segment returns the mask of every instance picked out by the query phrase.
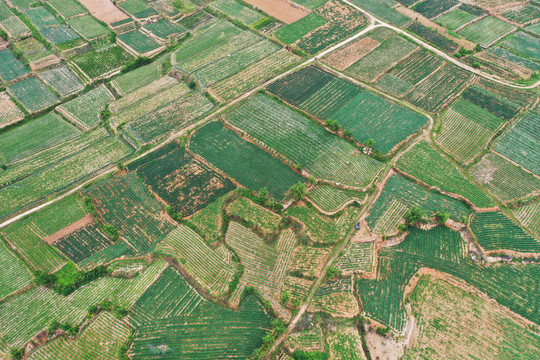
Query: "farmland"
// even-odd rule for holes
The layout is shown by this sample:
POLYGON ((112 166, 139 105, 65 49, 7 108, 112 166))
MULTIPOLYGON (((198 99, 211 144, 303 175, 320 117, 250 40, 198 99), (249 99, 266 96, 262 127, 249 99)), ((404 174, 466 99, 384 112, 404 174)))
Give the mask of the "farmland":
POLYGON ((53 93, 40 81, 36 77, 31 77, 9 86, 8 91, 17 101, 21 103, 26 110, 31 113, 37 112, 60 102, 60 99, 53 93))
POLYGON ((403 216, 410 207, 415 206, 422 208, 429 217, 439 211, 448 213, 452 219, 459 221, 462 217, 470 215, 470 211, 462 202, 437 193, 428 191, 404 178, 398 175, 392 175, 388 180, 379 198, 375 204, 366 220, 374 233, 379 234, 384 234, 396 232, 398 226, 403 220, 403 216))
POLYGON ((195 153, 201 156, 214 166, 228 174, 242 185, 254 190, 259 190, 266 187, 271 195, 277 199, 283 199, 287 190, 294 184, 302 180, 302 177, 287 167, 281 162, 251 143, 241 138, 218 122, 214 122, 207 125, 194 134, 190 142, 190 149, 195 153))
POLYGON ((516 224, 500 212, 475 213, 471 222, 471 228, 480 245, 487 251, 494 250, 512 250, 520 252, 540 252, 540 242, 536 240, 528 234, 516 224))
POLYGON ((486 195, 477 187, 471 183, 457 170, 455 166, 439 153, 437 153, 427 142, 423 141, 417 144, 406 153, 398 160, 397 164, 400 169, 415 177, 429 185, 438 187, 443 190, 460 195, 468 199, 477 207, 489 207, 493 204, 490 198, 486 195))
POLYGON ((538 175, 540 175, 540 164, 539 160, 540 156, 538 145, 540 141, 538 129, 540 117, 533 112, 529 112, 500 139, 495 146, 495 150, 504 156, 515 162, 538 175))
POLYGON ((146 184, 166 202, 172 206, 184 216, 188 216, 200 210, 219 197, 236 188, 231 181, 202 163, 197 161, 175 142, 147 157, 142 161, 131 164, 129 168, 133 168, 146 184))
POLYGON ((470 174, 480 183, 485 186, 496 196, 502 201, 508 201, 526 197, 532 193, 538 191, 540 184, 540 180, 532 174, 522 169, 496 154, 490 153, 485 156, 480 162, 470 169, 470 174))
POLYGON ((301 167, 312 173, 312 175, 323 179, 341 182, 346 184, 360 186, 370 181, 380 168, 378 162, 370 157, 353 155, 354 147, 340 138, 326 131, 302 115, 263 94, 259 94, 236 107, 226 115, 226 120, 236 127, 242 130, 262 142, 301 167))
POLYGON ((520 323, 514 320, 511 315, 498 306, 493 306, 484 298, 453 286, 448 282, 426 275, 421 278, 410 297, 413 313, 419 323, 421 330, 416 344, 405 351, 404 359, 412 359, 432 353, 443 354, 444 358, 453 359, 464 357, 482 357, 487 352, 498 358, 528 358, 537 352, 540 345, 537 335, 530 331, 520 323), (478 323, 483 324, 483 331, 478 331, 478 323), (469 341, 474 341, 475 346, 468 346, 469 341), (460 318, 459 325, 455 323, 455 318, 460 318), (474 340, 468 335, 474 333, 474 340), (476 309, 472 313, 467 309, 476 309))
POLYGON ((173 228, 172 224, 163 216, 161 206, 150 194, 145 191, 142 181, 133 172, 125 175, 116 177, 97 184, 85 192, 85 196, 90 196, 95 205, 96 209, 104 221, 114 226, 122 232, 122 236, 136 249, 141 253, 145 253, 168 232, 173 228))
POLYGON ((351 201, 356 201, 361 204, 364 201, 366 194, 358 192, 339 189, 326 185, 321 185, 314 188, 309 192, 308 199, 324 211, 331 212, 339 210, 347 203, 351 201))
POLYGON ((298 359, 477 358, 528 359, 538 352, 540 223, 539 110, 538 3, 509 4, 502 0, 349 0, 48 0, 0 0, 0 359, 298 359))

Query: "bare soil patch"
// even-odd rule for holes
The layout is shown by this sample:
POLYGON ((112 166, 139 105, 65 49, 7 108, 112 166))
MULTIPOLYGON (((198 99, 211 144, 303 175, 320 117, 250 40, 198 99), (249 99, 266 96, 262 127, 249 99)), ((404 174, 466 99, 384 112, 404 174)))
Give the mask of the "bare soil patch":
POLYGON ((109 0, 80 0, 79 2, 96 18, 108 24, 111 24, 120 21, 125 20, 129 18, 126 14, 121 11, 109 0))
POLYGON ((261 9, 263 11, 275 18, 280 20, 287 24, 289 24, 301 19, 310 13, 310 10, 300 5, 288 0, 243 0, 246 2, 261 9))
POLYGON ((381 44, 377 41, 368 37, 366 37, 358 40, 354 41, 342 48, 329 54, 323 61, 329 65, 341 71, 346 69, 372 51, 381 44))
POLYGON ((43 239, 47 244, 51 245, 61 238, 75 232, 75 231, 93 223, 94 221, 93 217, 89 213, 88 215, 64 228, 51 235, 46 237, 43 239))

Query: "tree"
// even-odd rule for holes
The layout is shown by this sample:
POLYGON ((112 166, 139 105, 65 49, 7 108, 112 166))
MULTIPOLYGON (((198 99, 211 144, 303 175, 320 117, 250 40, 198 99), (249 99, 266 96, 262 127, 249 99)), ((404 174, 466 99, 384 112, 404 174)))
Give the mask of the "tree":
POLYGON ((481 63, 477 61, 475 61, 472 63, 472 67, 476 69, 482 68, 481 67, 481 63))
POLYGON ((373 147, 376 143, 374 139, 371 138, 369 139, 368 140, 364 142, 364 145, 368 147, 373 147))
POLYGON ((288 195, 292 197, 297 200, 303 200, 307 193, 306 184, 301 182, 298 182, 298 183, 291 186, 288 191, 288 195))
POLYGON ((346 129, 343 133, 344 137, 348 138, 352 138, 353 136, 352 130, 351 132, 350 130, 346 129))
POLYGON ((258 191, 257 195, 256 200, 258 203, 263 205, 266 204, 269 198, 269 192, 267 188, 265 187, 264 187, 258 191))
POLYGON ((414 206, 409 209, 405 215, 405 220, 407 225, 414 225, 418 223, 424 223, 426 222, 425 217, 425 213, 423 209, 417 206, 414 206))
POLYGON ((341 125, 336 121, 331 119, 327 119, 325 123, 326 127, 333 131, 338 131, 341 127, 341 125))
POLYGON ((380 327, 376 329, 376 333, 381 336, 385 336, 390 332, 390 328, 388 327, 380 327))
POLYGON ((435 215, 436 220, 437 224, 443 224, 450 218, 450 214, 444 212, 438 211, 435 215))
POLYGON ((326 274, 326 278, 328 279, 332 279, 338 277, 339 277, 342 275, 342 271, 336 267, 332 266, 330 266, 327 271, 326 274))
POLYGON ((281 297, 280 301, 281 305, 286 306, 289 302, 291 298, 291 293, 287 291, 285 291, 281 293, 281 297))

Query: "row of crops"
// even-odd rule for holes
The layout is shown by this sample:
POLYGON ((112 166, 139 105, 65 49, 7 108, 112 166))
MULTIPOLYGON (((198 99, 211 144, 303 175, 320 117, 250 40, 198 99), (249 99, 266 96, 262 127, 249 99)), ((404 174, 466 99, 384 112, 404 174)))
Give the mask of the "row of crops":
POLYGON ((403 300, 403 293, 406 285, 419 268, 426 267, 450 274, 470 284, 513 311, 532 321, 538 322, 538 305, 535 299, 535 290, 538 284, 534 279, 540 270, 536 264, 515 264, 501 263, 487 267, 475 264, 466 256, 464 243, 459 234, 445 227, 437 227, 431 230, 426 231, 414 228, 402 243, 391 248, 380 249, 377 272, 377 280, 358 280, 357 284, 364 308, 369 316, 397 330, 402 330, 406 322, 403 300))

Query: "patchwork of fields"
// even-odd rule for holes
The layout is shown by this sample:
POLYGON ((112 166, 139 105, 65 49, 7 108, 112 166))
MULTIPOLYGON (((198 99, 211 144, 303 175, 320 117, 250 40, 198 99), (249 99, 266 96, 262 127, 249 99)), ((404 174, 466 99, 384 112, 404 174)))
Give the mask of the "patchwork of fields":
POLYGON ((404 358, 533 358, 538 351, 540 268, 540 133, 539 98, 535 86, 540 72, 538 2, 508 5, 501 0, 462 1, 458 0, 180 0, 56 0, 34 3, 29 0, 0 0, 0 359, 302 359, 374 359, 402 353, 404 358))

